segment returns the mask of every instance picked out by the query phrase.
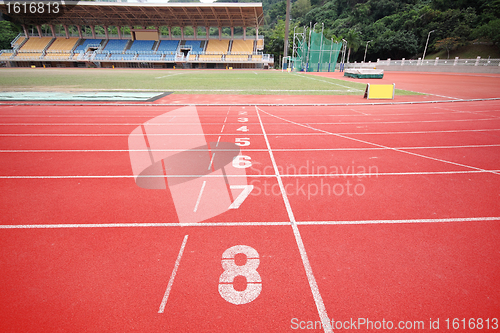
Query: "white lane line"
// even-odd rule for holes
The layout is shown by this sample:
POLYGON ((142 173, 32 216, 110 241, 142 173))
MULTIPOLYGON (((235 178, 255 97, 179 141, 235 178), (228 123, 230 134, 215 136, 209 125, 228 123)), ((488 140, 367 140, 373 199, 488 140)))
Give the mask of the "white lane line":
POLYGON ((219 135, 216 145, 216 147, 218 147, 221 137, 221 135, 219 135))
MULTIPOLYGON (((0 123, 0 126, 48 126, 52 127, 57 126, 130 126, 139 126, 142 124, 136 123, 0 123)), ((490 118, 452 119, 435 120, 401 121, 377 121, 376 124, 406 124, 429 123, 439 123, 464 122, 491 121, 499 117, 490 118)), ((317 125, 329 125, 333 126, 340 125, 373 125, 375 122, 362 121, 360 122, 311 122, 308 124, 317 125)), ((182 123, 170 123, 156 123, 148 124, 148 126, 171 126, 190 125, 195 124, 190 122, 182 123)), ((218 125, 221 123, 203 123, 206 125, 218 125)), ((270 125, 282 125, 287 123, 274 123, 270 125)), ((237 125, 240 123, 230 123, 227 124, 233 124, 237 125)), ((250 122, 246 124, 258 124, 250 122)), ((372 116, 377 117, 377 115, 369 115, 372 116)))
MULTIPOLYGON (((378 172, 343 173, 335 173, 289 174, 281 174, 280 177, 296 177, 300 178, 304 177, 328 177, 332 178, 349 177, 353 177, 388 176, 428 175, 443 175, 466 174, 495 174, 500 172, 497 168, 490 170, 481 170, 447 171, 427 171, 405 172, 378 172)), ((46 176, 34 175, 18 175, 10 176, 0 175, 0 179, 123 179, 130 179, 136 177, 133 175, 99 175, 91 176, 83 175, 79 176, 75 175, 46 176)), ((176 178, 201 178, 199 177, 213 178, 232 177, 237 178, 242 176, 238 175, 233 175, 227 174, 226 176, 220 175, 209 174, 207 175, 169 175, 169 177, 176 178)), ((258 178, 274 178, 277 176, 273 174, 248 174, 247 177, 258 178)), ((140 178, 164 178, 164 175, 145 175, 140 178)))
POLYGON ((264 137, 273 166, 274 170, 281 192, 282 196, 290 221, 303 264, 312 294, 325 332, 333 332, 327 312, 316 281, 299 231, 297 226, 296 221, 287 196, 286 191, 282 182, 278 168, 275 160, 259 113, 259 109, 255 107, 256 112, 259 120, 264 137))
POLYGON ((194 212, 196 212, 198 208, 199 204, 201 200, 202 195, 206 184, 206 181, 203 181, 203 183, 198 197, 194 208, 194 212))
MULTIPOLYGON (((112 223, 90 224, 47 224, 31 225, 27 224, 23 225, 0 225, 0 229, 66 229, 89 228, 127 228, 131 227, 136 228, 169 227, 181 227, 181 223, 153 223, 145 222, 143 223, 132 222, 128 223, 112 223)), ((182 227, 209 227, 250 226, 289 226, 291 222, 215 222, 210 223, 183 223, 182 227)))
MULTIPOLYGON (((500 217, 468 217, 464 218, 423 219, 403 219, 381 220, 363 220, 341 221, 297 221, 296 225, 337 225, 341 224, 346 225, 353 224, 353 225, 376 224, 395 224, 412 223, 416 224, 423 223, 442 223, 465 222, 500 221, 500 217)), ((0 229, 67 229, 90 228, 143 228, 166 227, 181 227, 180 223, 153 223, 145 222, 143 223, 132 222, 128 223, 113 223, 91 224, 47 224, 31 225, 27 224, 15 225, 0 225, 0 229)), ((200 223, 192 223, 182 224, 182 227, 230 227, 253 226, 290 226, 290 221, 286 222, 222 222, 200 223)))
MULTIPOLYGON (((309 118, 318 117, 363 117, 363 115, 376 116, 407 116, 420 115, 418 116, 427 115, 449 115, 458 112, 468 112, 466 111, 454 110, 438 107, 434 107, 438 109, 453 111, 451 112, 440 112, 418 113, 408 112, 410 113, 384 113, 364 114, 363 112, 352 109, 346 109, 361 113, 362 114, 310 114, 306 115, 302 114, 283 114, 283 116, 294 117, 305 117, 309 118)), ((158 115, 159 114, 146 115, 148 114, 132 115, 95 115, 91 114, 85 115, 81 114, 75 115, 52 115, 48 114, 38 115, 24 115, 20 114, 0 115, 0 118, 144 118, 149 119, 158 115)), ((486 110, 474 111, 475 114, 494 112, 500 112, 500 110, 493 109, 491 110, 486 110)), ((191 116, 185 116, 179 115, 178 118, 191 118, 191 116)), ((217 115, 208 115, 212 117, 217 115)), ((407 109, 411 109, 409 105, 407 109)), ((401 110, 402 108, 397 109, 401 110)))
POLYGON ((160 307, 158 313, 163 313, 170 293, 176 274, 179 266, 182 255, 183 255, 184 249, 188 239, 188 235, 185 235, 184 239, 182 244, 178 255, 174 265, 174 269, 173 270, 166 289, 164 296, 160 305, 160 307))
MULTIPOLYGON (((350 109, 354 112, 360 113, 361 114, 365 116, 376 116, 378 117, 382 115, 374 114, 367 114, 363 112, 353 109, 350 109)), ((360 116, 358 115, 352 115, 355 116, 360 116)))
MULTIPOLYGON (((163 108, 170 107, 195 106, 205 107, 240 106, 247 106, 251 107, 258 106, 280 107, 285 106, 297 107, 310 106, 319 106, 323 107, 330 106, 368 106, 373 105, 377 106, 392 105, 409 105, 426 104, 449 103, 466 103, 475 102, 498 101, 500 98, 495 97, 493 98, 460 99, 450 100, 415 101, 401 102, 364 102, 342 103, 230 103, 193 103, 177 103, 163 104, 143 103, 139 104, 135 103, 121 103, 111 104, 115 107, 159 107, 163 108)), ((50 106, 79 106, 83 107, 96 106, 110 107, 110 103, 74 102, 65 103, 43 102, 38 101, 28 102, 0 102, 0 107, 9 106, 41 106, 45 107, 50 106)))
MULTIPOLYGON (((0 149, 0 153, 94 153, 127 152, 169 152, 186 151, 183 149, 153 149, 149 150, 139 149, 129 149, 131 150, 123 149, 26 149, 22 150, 18 149, 10 150, 4 149, 0 149)), ((344 148, 283 148, 273 149, 274 152, 292 152, 315 151, 363 151, 386 150, 385 148, 377 147, 370 147, 366 148, 356 147, 346 147, 344 148)), ((477 144, 475 145, 461 145, 439 146, 407 146, 393 147, 397 149, 417 150, 436 149, 451 149, 474 148, 483 148, 500 147, 500 144, 477 144)), ((261 148, 250 148, 245 151, 267 152, 267 149, 261 148)), ((237 149, 220 149, 216 151, 241 151, 237 149)), ((189 151, 210 151, 207 149, 192 149, 189 151)), ((219 136, 216 147, 218 146, 221 136, 219 136)))
POLYGON ((472 218, 454 218, 432 219, 412 219, 390 220, 376 220, 342 221, 307 221, 297 222, 298 225, 356 225, 363 224, 361 225, 376 224, 393 224, 416 223, 441 223, 464 222, 493 221, 499 221, 500 217, 474 217, 472 218))
POLYGON ((317 128, 313 128, 302 124, 287 120, 278 116, 273 115, 263 110, 261 111, 271 116, 288 122, 299 126, 311 129, 339 137, 367 144, 378 147, 384 148, 402 153, 419 157, 436 161, 444 163, 463 167, 471 169, 478 170, 495 174, 500 175, 500 173, 492 171, 488 171, 484 169, 472 166, 454 162, 432 157, 403 150, 401 149, 391 147, 375 143, 364 140, 354 138, 336 133, 334 133, 323 130, 317 128))
POLYGON ((214 152, 212 155, 208 168, 208 170, 211 170, 214 158, 214 157, 216 153, 214 152))
MULTIPOLYGON (((104 137, 143 136, 139 134, 113 133, 50 133, 39 134, 24 133, 0 133, 0 137, 104 137)), ((388 135, 393 134, 397 135, 402 134, 426 134, 449 133, 481 132, 500 131, 500 129, 494 128, 490 129, 477 129, 455 130, 420 131, 400 131, 378 132, 339 132, 336 134, 351 135, 388 135)), ((294 133, 290 132, 278 133, 268 133, 268 136, 310 136, 331 135, 330 133, 325 131, 324 133, 294 133)), ((157 134, 152 133, 147 136, 194 136, 199 134, 191 133, 157 134)), ((219 134, 225 136, 231 136, 239 134, 237 133, 229 133, 225 134, 219 134)), ((246 134, 245 135, 259 136, 262 134, 246 134)))

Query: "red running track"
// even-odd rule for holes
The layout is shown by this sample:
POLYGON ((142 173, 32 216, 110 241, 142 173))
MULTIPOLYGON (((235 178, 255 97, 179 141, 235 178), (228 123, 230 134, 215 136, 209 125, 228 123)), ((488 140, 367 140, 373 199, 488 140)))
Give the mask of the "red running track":
POLYGON ((196 107, 207 141, 237 142, 240 137, 251 143, 240 149, 253 163, 246 169, 247 179, 255 187, 240 207, 196 224, 180 227, 172 195, 167 191, 142 189, 135 184, 129 158, 128 135, 140 124, 176 108, 111 106, 95 107, 40 106, 34 107, 0 106, 0 136, 2 209, 0 263, 1 273, 0 330, 7 332, 87 331, 92 332, 266 332, 329 331, 319 325, 320 318, 327 318, 334 331, 390 331, 404 328, 419 331, 474 331, 469 325, 480 323, 485 331, 498 331, 500 307, 499 252, 500 236, 500 103, 496 101, 405 105, 321 107, 196 107), (222 275, 241 266, 231 286, 238 292, 262 287, 247 304, 233 304, 219 291, 222 275), (239 245, 233 260, 223 258, 224 251, 239 245), (248 132, 237 131, 244 124, 248 132))

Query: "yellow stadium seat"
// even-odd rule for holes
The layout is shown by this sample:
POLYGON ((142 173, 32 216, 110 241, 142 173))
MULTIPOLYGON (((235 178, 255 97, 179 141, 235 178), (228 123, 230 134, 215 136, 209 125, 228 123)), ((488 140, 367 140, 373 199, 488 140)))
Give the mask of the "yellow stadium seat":
POLYGON ((229 46, 229 40, 209 40, 207 47, 205 51, 205 54, 227 54, 229 46))
POLYGON ((20 52, 42 52, 44 49, 52 39, 52 37, 44 37, 40 38, 36 37, 30 37, 26 42, 20 49, 20 52))
POLYGON ((249 55, 253 53, 254 40, 234 40, 232 45, 231 54, 247 54, 249 55))

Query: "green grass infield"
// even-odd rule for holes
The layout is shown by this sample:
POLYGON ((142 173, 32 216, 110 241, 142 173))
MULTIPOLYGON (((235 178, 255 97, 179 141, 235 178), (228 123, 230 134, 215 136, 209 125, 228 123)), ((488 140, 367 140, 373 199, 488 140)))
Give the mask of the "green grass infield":
MULTIPOLYGON (((139 69, 87 69, 65 68, 56 69, 32 68, 5 68, 0 70, 0 89, 4 91, 58 91, 62 92, 77 91, 168 91, 180 94, 233 94, 256 95, 363 95, 367 83, 360 83, 300 73, 290 73, 273 70, 161 70, 139 69)), ((419 95, 419 93, 396 89, 396 95, 419 95)))

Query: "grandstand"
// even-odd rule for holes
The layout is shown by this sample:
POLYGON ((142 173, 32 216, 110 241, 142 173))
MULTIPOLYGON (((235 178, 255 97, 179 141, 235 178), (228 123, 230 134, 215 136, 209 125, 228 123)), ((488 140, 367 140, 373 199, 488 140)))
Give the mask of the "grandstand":
MULTIPOLYGON (((263 21, 262 3, 168 3, 164 4, 101 2, 80 2, 52 21, 49 29, 34 18, 10 15, 15 22, 21 23, 24 32, 11 42, 12 50, 0 50, 0 64, 11 67, 37 66, 64 67, 147 67, 170 68, 174 67, 189 68, 268 68, 274 65, 274 57, 262 53, 264 45, 263 36, 258 36, 258 29, 263 21), (243 36, 234 36, 235 27, 240 27, 243 32, 243 36), (223 28, 230 28, 231 35, 223 35, 223 28), (180 28, 181 36, 172 33, 176 27, 180 28), (254 36, 247 35, 247 28, 253 28, 254 36)), ((0 11, 6 12, 6 5, 0 1, 0 11)))

